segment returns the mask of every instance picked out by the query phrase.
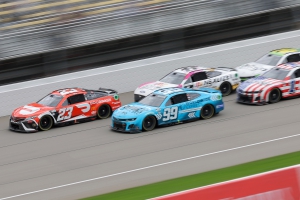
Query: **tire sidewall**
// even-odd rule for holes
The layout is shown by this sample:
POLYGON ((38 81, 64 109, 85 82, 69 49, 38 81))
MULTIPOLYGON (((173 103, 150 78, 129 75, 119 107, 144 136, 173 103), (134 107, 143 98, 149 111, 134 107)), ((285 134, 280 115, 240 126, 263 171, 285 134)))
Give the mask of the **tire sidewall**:
POLYGON ((203 106, 200 112, 200 118, 204 119, 208 119, 214 116, 215 112, 215 110, 214 106, 210 104, 207 104, 203 106), (203 111, 205 107, 206 107, 209 106, 212 110, 211 114, 207 117, 203 117, 202 114, 203 112, 201 111, 203 111))
POLYGON ((269 103, 276 103, 280 101, 281 97, 281 92, 278 88, 274 88, 270 91, 269 96, 269 103), (278 98, 274 101, 272 100, 271 95, 273 91, 277 91, 278 93, 278 98))
POLYGON ((221 90, 222 96, 227 96, 231 94, 232 92, 232 87, 230 83, 228 82, 223 82, 220 86, 219 88, 220 92, 221 90), (227 85, 228 87, 228 92, 225 94, 223 94, 221 89, 223 85, 227 85))
POLYGON ((40 118, 38 126, 39 130, 43 131, 47 131, 51 129, 53 126, 53 120, 51 116, 47 115, 43 116, 42 118, 40 118), (45 129, 41 127, 41 123, 43 118, 45 118, 45 117, 49 118, 51 123, 50 122, 51 126, 50 124, 49 128, 45 129))
POLYGON ((145 131, 150 131, 154 129, 156 127, 157 123, 156 119, 153 115, 149 115, 145 117, 142 123, 142 129, 145 131), (145 128, 144 124, 145 120, 149 117, 151 117, 153 119, 154 123, 151 127, 149 130, 149 128, 145 128))
POLYGON ((110 117, 112 113, 111 107, 107 104, 102 104, 104 105, 100 105, 97 111, 97 118, 101 119, 105 119, 110 117), (100 116, 99 111, 101 108, 102 107, 105 106, 109 109, 109 114, 108 115, 104 117, 100 116))

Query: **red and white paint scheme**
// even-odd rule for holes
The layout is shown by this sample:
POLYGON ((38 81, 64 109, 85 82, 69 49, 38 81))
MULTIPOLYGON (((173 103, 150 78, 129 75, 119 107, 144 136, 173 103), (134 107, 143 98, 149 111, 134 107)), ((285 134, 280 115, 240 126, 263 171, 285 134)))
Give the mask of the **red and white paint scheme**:
POLYGON ((137 103, 139 101, 156 90, 163 88, 176 87, 183 88, 181 87, 188 88, 194 88, 207 87, 211 88, 218 89, 222 92, 223 96, 227 96, 234 90, 237 88, 240 82, 240 79, 236 70, 232 68, 222 67, 212 68, 208 68, 196 66, 189 66, 185 67, 182 67, 175 70, 170 73, 158 81, 143 84, 138 87, 134 92, 134 99, 137 103))
POLYGON ((275 103, 279 101, 283 98, 287 98, 296 96, 300 96, 300 62, 295 62, 293 63, 288 63, 279 65, 271 69, 260 76, 250 79, 240 84, 240 85, 237 89, 237 96, 238 94, 237 102, 251 104, 260 104, 275 103))
POLYGON ((153 200, 220 200, 300 200, 300 165, 284 168, 268 172, 255 175, 233 180, 215 184, 197 188, 163 196, 150 199, 153 200))
POLYGON ((102 119, 110 117, 113 111, 121 106, 119 96, 115 90, 98 88, 100 90, 91 90, 79 88, 67 88, 54 91, 38 101, 18 108, 14 110, 10 118, 9 125, 10 130, 21 132, 35 132, 39 130, 45 131, 51 129, 55 125, 59 125, 72 124, 83 121, 92 120, 98 118, 102 119))

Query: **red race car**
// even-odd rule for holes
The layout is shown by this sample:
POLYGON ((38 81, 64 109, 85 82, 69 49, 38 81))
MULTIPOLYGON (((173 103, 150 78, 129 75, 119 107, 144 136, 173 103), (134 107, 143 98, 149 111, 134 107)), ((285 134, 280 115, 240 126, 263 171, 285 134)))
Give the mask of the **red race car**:
POLYGON ((114 90, 110 89, 99 88, 99 90, 91 90, 79 88, 68 88, 56 90, 46 96, 37 102, 20 107, 14 110, 10 118, 9 126, 10 130, 21 132, 35 132, 39 130, 45 131, 50 129, 55 125, 60 125, 73 124, 79 122, 91 120, 95 120, 96 118, 103 119, 110 117, 113 111, 120 107, 121 104, 118 93, 114 90))

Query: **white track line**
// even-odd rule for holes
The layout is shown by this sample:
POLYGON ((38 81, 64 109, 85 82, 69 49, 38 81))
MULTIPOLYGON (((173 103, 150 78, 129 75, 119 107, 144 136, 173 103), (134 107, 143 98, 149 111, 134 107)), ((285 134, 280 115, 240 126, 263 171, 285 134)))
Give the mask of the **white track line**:
POLYGON ((65 187, 79 184, 107 178, 116 176, 120 175, 134 172, 143 170, 157 167, 166 165, 180 162, 194 159, 208 156, 222 153, 240 149, 254 146, 268 143, 277 141, 291 138, 300 136, 300 134, 296 134, 294 135, 288 136, 270 140, 265 141, 251 144, 232 148, 224 150, 214 152, 200 155, 182 159, 177 160, 163 163, 135 169, 117 173, 99 177, 94 178, 76 182, 71 183, 57 186, 43 189, 25 193, 7 197, 1 198, 0 200, 4 200, 19 197, 28 195, 42 192, 56 189, 65 187))

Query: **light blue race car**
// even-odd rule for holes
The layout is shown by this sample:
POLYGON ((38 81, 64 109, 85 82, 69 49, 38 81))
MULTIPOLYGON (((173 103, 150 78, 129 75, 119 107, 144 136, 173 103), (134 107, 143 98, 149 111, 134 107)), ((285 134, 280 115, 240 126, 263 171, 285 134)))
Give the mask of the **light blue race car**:
POLYGON ((221 91, 209 88, 203 88, 195 90, 194 89, 178 88, 165 88, 157 90, 150 94, 140 101, 123 106, 114 111, 112 118, 112 124, 111 126, 112 130, 124 132, 132 132, 151 131, 156 127, 162 125, 174 124, 178 123, 202 118, 203 119, 209 119, 215 114, 217 114, 224 109, 221 91))

